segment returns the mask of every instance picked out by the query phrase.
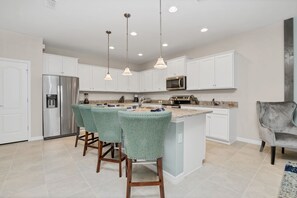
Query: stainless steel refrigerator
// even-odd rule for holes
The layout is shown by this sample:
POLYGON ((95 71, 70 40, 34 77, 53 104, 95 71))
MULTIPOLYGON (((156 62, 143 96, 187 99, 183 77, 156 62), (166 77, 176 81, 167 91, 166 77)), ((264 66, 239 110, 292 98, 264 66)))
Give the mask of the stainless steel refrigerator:
POLYGON ((78 129, 75 123, 74 119, 74 115, 72 111, 71 105, 78 103, 79 89, 79 78, 75 77, 70 77, 51 75, 43 75, 43 134, 45 139, 64 136, 71 135, 78 133, 78 129))

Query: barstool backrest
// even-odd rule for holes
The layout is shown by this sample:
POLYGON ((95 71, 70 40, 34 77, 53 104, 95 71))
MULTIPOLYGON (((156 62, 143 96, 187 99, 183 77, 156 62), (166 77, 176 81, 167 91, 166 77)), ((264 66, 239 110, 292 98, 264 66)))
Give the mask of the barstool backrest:
POLYGON ((72 109, 73 111, 76 124, 78 127, 84 127, 84 125, 82 117, 79 109, 79 105, 78 104, 74 104, 73 106, 72 104, 72 109))
POLYGON ((133 159, 154 160, 163 156, 164 150, 164 142, 165 134, 168 129, 168 126, 172 116, 171 112, 119 112, 119 118, 121 126, 123 130, 124 142, 125 152, 129 159, 133 159))
POLYGON ((122 136, 121 131, 122 131, 120 125, 118 117, 118 112, 121 111, 126 111, 126 108, 102 108, 92 107, 91 111, 92 111, 93 116, 96 128, 99 134, 100 140, 101 141, 105 142, 109 142, 120 143, 122 138, 120 137, 122 136))
POLYGON ((86 131, 91 132, 97 132, 95 124, 93 118, 91 111, 91 106, 89 105, 79 105, 79 110, 80 110, 84 125, 84 126, 86 130, 86 131))

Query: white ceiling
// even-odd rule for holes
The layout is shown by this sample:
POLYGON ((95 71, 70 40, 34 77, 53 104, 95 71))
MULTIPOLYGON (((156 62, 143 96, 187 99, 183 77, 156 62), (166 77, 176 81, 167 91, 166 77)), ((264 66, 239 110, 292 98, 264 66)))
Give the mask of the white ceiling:
MULTIPOLYGON (((111 58, 125 61, 125 24, 126 20, 123 15, 127 11, 132 15, 129 21, 130 30, 138 32, 138 36, 134 37, 130 36, 129 45, 129 51, 130 61, 135 64, 141 64, 156 59, 159 55, 159 0, 57 0, 57 4, 55 9, 50 9, 45 6, 45 0, 0 0, 0 28, 28 34, 43 37, 46 45, 71 50, 101 54, 105 55, 107 48, 107 41, 106 30, 112 30, 111 43, 116 49, 111 51, 111 58), (143 53, 144 57, 138 57, 137 53, 143 53)), ((163 40, 170 45, 164 49, 164 56, 179 53, 236 34, 254 29, 290 18, 297 15, 297 0, 163 0, 163 40), (168 12, 168 8, 173 5, 177 6, 178 11, 174 14, 168 12), (202 27, 208 27, 209 31, 206 33, 199 32, 202 27)))

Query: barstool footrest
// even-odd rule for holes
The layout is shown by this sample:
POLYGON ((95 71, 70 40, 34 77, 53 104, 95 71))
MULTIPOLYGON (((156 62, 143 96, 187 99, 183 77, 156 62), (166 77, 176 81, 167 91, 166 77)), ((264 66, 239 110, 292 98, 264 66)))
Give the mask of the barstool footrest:
POLYGON ((136 187, 147 186, 160 186, 161 184, 161 182, 159 181, 152 181, 148 182, 132 182, 131 181, 130 186, 136 187))

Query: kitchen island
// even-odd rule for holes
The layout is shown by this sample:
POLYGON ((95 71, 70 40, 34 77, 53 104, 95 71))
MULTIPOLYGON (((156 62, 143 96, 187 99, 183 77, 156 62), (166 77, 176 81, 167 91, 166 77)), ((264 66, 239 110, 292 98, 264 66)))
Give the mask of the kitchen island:
MULTIPOLYGON (((203 160, 205 159, 206 139, 205 133, 206 113, 210 113, 212 111, 198 110, 191 110, 171 108, 166 108, 166 111, 172 111, 172 119, 169 125, 168 130, 165 135, 164 151, 163 164, 164 175, 167 179, 173 183, 178 183, 187 175, 202 167, 203 160)), ((151 108, 139 108, 135 111, 149 111, 151 108)), ((156 168, 153 166, 148 166, 149 168, 154 169, 156 168)))

